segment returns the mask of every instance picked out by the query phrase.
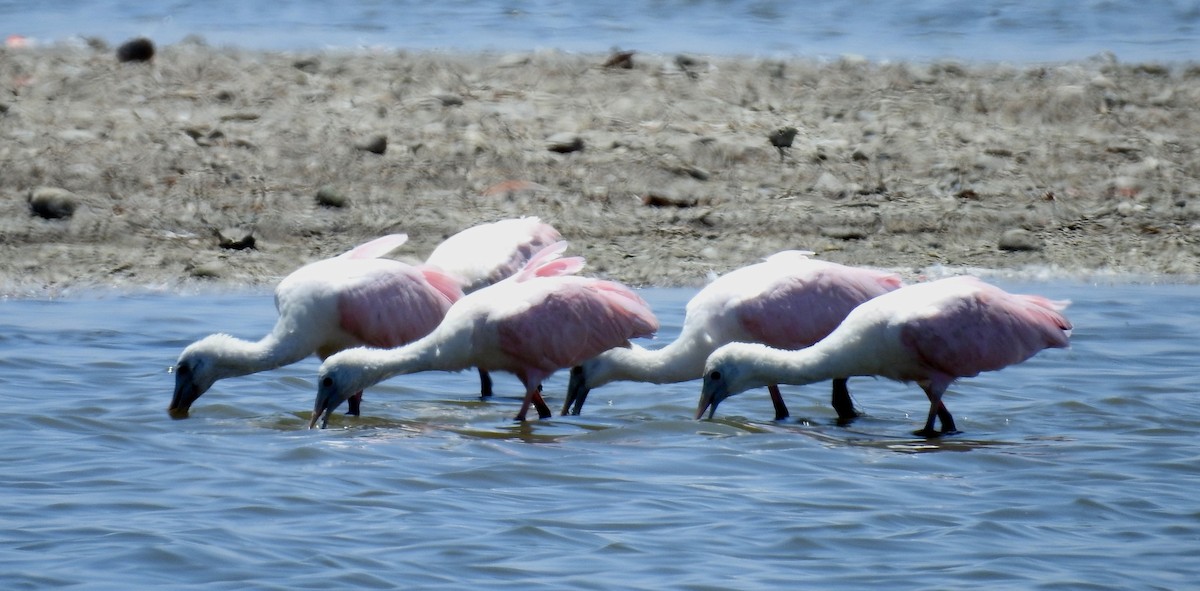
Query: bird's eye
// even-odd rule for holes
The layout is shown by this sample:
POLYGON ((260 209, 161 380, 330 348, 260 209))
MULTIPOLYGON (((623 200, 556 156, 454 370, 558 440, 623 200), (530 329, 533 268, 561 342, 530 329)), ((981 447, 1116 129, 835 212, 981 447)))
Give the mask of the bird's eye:
POLYGON ((333 381, 331 377, 329 376, 325 376, 322 380, 321 385, 322 383, 322 386, 327 388, 333 386, 333 381))
POLYGON ((721 372, 719 371, 713 370, 709 375, 710 380, 720 380, 721 378, 721 372))
POLYGON ((178 374, 187 376, 186 375, 190 374, 191 370, 190 366, 185 363, 180 363, 175 370, 178 374))
POLYGON ((577 376, 582 374, 583 370, 582 366, 574 366, 571 370, 571 374, 577 376))

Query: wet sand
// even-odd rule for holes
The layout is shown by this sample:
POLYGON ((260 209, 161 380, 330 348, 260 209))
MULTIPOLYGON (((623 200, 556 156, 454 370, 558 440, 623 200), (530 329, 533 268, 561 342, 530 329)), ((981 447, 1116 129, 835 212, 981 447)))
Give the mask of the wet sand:
POLYGON ((689 286, 782 249, 807 249, 828 260, 899 270, 910 277, 966 267, 1047 277, 1113 275, 1196 282, 1200 262, 1200 65, 1121 64, 1108 55, 1081 62, 1045 65, 873 63, 849 57, 830 62, 633 54, 629 59, 564 53, 474 54, 371 52, 277 53, 220 48, 189 42, 160 48, 149 62, 119 63, 113 47, 0 48, 0 294, 41 295, 96 288, 140 289, 267 286, 303 263, 330 256, 384 233, 407 232, 411 239, 394 256, 419 261, 444 237, 478 222, 534 214, 555 225, 589 263, 588 272, 638 285, 689 286))

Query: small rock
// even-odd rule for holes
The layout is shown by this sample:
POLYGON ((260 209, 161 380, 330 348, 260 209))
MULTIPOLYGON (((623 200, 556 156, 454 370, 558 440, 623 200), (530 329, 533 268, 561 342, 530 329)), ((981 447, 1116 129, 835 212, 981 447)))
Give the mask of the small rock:
POLYGON ((256 249, 256 240, 252 233, 248 232, 244 234, 241 238, 232 238, 226 233, 219 230, 214 230, 220 248, 234 250, 256 249))
POLYGON ((28 195, 27 200, 32 213, 44 219, 62 219, 69 218, 73 215, 78 203, 77 199, 71 192, 64 189, 53 187, 40 187, 31 190, 28 195))
POLYGON ((813 187, 813 190, 824 193, 840 195, 846 191, 846 184, 831 173, 829 172, 823 172, 818 178, 813 187))
POLYGON ((795 127, 788 126, 777 130, 768 135, 768 139, 773 146, 781 150, 785 148, 790 148, 798 131, 795 127))
POLYGON ((1007 251, 1040 251, 1044 247, 1041 240, 1030 232, 1020 228, 1015 228, 1005 231, 1002 235, 999 240, 998 246, 1000 250, 1007 251))
POLYGON ((320 64, 319 60, 315 58, 310 57, 299 59, 293 62, 292 66, 297 69, 309 74, 315 74, 319 71, 320 64))
POLYGON ((119 46, 116 53, 118 61, 123 62, 145 62, 150 60, 154 57, 155 51, 155 47, 153 43, 150 39, 143 37, 139 37, 128 41, 119 46))
POLYGON ((387 135, 378 134, 356 144, 357 149, 368 152, 381 155, 385 153, 387 148, 387 135))
POLYGON ((442 106, 460 106, 464 104, 464 98, 460 95, 453 93, 435 93, 430 96, 442 104, 442 106))
POLYGON ((653 193, 648 193, 641 199, 644 205, 652 207, 667 207, 686 208, 695 206, 699 202, 694 198, 679 197, 653 193))
POLYGON ((527 65, 531 63, 532 59, 530 55, 521 53, 511 53, 503 56, 498 60, 497 67, 504 68, 518 67, 527 65))
POLYGON ((843 226, 836 226, 832 227, 823 227, 819 229, 819 234, 823 236, 835 239, 848 241, 851 240, 860 240, 867 237, 867 233, 865 229, 857 227, 843 226))
POLYGON ((345 208, 348 204, 348 200, 345 195, 333 188, 327 186, 319 189, 316 194, 316 200, 319 206, 334 208, 345 208))
POLYGON ((192 277, 204 279, 209 279, 218 278, 224 274, 225 270, 225 266, 222 262, 214 260, 195 265, 191 265, 186 269, 192 277))
POLYGON ((607 68, 630 69, 634 68, 633 59, 634 51, 616 51, 604 62, 603 67, 607 68))
POLYGON ((562 132, 553 135, 547 139, 547 150, 558 153, 568 153, 584 150, 584 142, 581 136, 577 134, 569 132, 562 132))

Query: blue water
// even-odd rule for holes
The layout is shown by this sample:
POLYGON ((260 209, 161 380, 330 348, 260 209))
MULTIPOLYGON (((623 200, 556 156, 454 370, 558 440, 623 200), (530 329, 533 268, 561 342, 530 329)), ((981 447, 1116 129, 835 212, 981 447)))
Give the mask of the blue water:
POLYGON ((409 49, 520 50, 551 48, 573 51, 605 52, 615 47, 660 53, 681 52, 769 56, 794 55, 825 57, 854 54, 874 59, 953 59, 1030 62, 1075 60, 1110 51, 1127 61, 1195 61, 1200 43, 1200 0, 979 0, 972 2, 949 0, 816 0, 798 3, 787 0, 617 0, 602 2, 567 0, 457 0, 448 2, 280 0, 265 2, 179 0, 166 3, 131 2, 127 0, 74 0, 55 2, 0 0, 0 35, 21 34, 37 40, 58 40, 75 36, 102 38, 114 43, 142 34, 164 44, 197 34, 213 44, 273 49, 300 49, 376 47, 409 49))
MULTIPOLYGON (((362 419, 336 418, 325 432, 305 430, 315 391, 315 361, 219 383, 197 403, 189 420, 172 421, 165 412, 173 381, 167 370, 186 343, 217 330, 254 338, 269 329, 275 317, 268 293, 81 295, 69 299, 0 301, 0 385, 5 409, 0 441, 5 457, 0 499, 0 589, 346 589, 350 588, 645 589, 1184 589, 1200 581, 1200 376, 1197 371, 1200 286, 1008 282, 1005 288, 1074 300, 1068 312, 1076 326, 1071 349, 1047 351, 1019 366, 958 382, 946 396, 963 434, 929 442, 907 436, 925 417, 925 398, 917 387, 858 377, 849 386, 867 416, 848 427, 835 426, 826 384, 783 389, 796 419, 774 424, 766 392, 749 392, 722 403, 717 421, 693 421, 699 383, 659 386, 618 383, 593 391, 582 416, 513 424, 520 386, 512 376, 497 375, 497 400, 481 402, 473 372, 401 376, 368 391, 362 419)), ((663 343, 677 335, 689 289, 654 289, 643 292, 661 317, 663 343)), ((560 371, 545 387, 551 406, 560 401, 567 379, 560 371)))

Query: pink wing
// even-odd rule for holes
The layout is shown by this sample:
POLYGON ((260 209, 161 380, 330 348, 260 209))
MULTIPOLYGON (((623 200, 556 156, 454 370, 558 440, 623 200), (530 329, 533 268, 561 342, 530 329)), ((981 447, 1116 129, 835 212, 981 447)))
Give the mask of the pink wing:
MULTIPOLYGON (((540 252, 545 248, 562 241, 562 237, 554 227, 545 223, 539 222, 534 225, 525 239, 517 244, 515 249, 508 262, 495 270, 492 274, 492 283, 511 276, 528 266, 529 262, 540 252)), ((565 242, 563 248, 566 249, 565 242)))
POLYGON ((519 361, 523 366, 537 369, 546 375, 558 369, 576 365, 614 347, 627 346, 630 338, 652 335, 658 328, 658 322, 646 303, 625 286, 602 280, 563 283, 522 312, 503 319, 497 327, 500 347, 505 354, 519 361))
POLYGON ((423 278, 435 289, 443 295, 452 303, 456 302, 463 297, 464 294, 458 278, 436 267, 429 265, 420 265, 415 268, 425 277, 423 278))
POLYGON ((560 240, 543 248, 533 255, 521 270, 513 276, 515 281, 525 281, 534 277, 547 277, 569 275, 577 272, 582 269, 585 263, 583 257, 562 257, 562 253, 566 250, 568 242, 560 240))
POLYGON ((970 377, 982 372, 995 370, 1024 361, 1045 348, 1064 348, 1068 346, 1071 324, 1059 311, 1065 304, 1037 296, 1015 295, 982 283, 980 290, 955 300, 934 314, 906 323, 901 332, 901 343, 915 352, 924 365, 947 376, 970 377))
MULTIPOLYGON (((454 300, 429 282, 425 273, 418 269, 399 263, 394 271, 375 273, 339 294, 338 305, 340 323, 343 329, 367 345, 382 348, 391 348, 417 340, 430 332, 439 324, 454 300)), ((456 293, 461 298, 461 290, 456 293)))
POLYGON ((381 257, 407 242, 408 235, 401 233, 384 236, 358 246, 334 258, 364 259, 381 257))
POLYGON ((798 349, 810 346, 825 337, 837 327, 850 311, 863 302, 900 287, 902 283, 898 275, 839 265, 821 269, 810 275, 790 277, 781 281, 771 290, 741 303, 735 312, 743 328, 753 340, 773 347, 785 349, 798 349))

